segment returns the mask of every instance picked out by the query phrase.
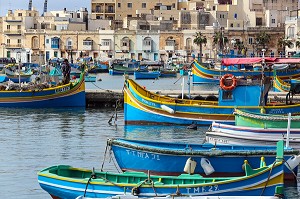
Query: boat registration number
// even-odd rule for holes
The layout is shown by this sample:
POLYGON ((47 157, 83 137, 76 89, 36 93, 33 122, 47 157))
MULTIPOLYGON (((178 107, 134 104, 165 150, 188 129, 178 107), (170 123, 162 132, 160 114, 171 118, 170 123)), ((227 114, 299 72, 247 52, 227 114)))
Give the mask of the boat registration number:
POLYGON ((55 93, 65 92, 66 91, 70 90, 70 87, 62 87, 64 88, 55 89, 55 93))
POLYGON ((199 187, 189 188, 185 188, 187 189, 187 193, 190 194, 194 193, 198 193, 211 192, 218 191, 219 189, 218 185, 215 185, 211 186, 207 186, 199 187))
POLYGON ((148 159, 155 160, 159 161, 160 160, 160 156, 157 154, 149 153, 138 151, 130 150, 126 150, 128 155, 135 156, 142 159, 148 159))

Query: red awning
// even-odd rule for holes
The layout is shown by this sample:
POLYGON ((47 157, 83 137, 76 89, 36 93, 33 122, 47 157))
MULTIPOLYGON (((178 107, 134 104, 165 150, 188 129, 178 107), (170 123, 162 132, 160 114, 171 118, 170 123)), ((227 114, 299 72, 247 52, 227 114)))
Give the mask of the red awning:
POLYGON ((275 63, 283 63, 292 64, 296 64, 300 63, 300 58, 277 58, 275 61, 275 63))
MULTIPOLYGON (((258 57, 254 57, 252 58, 226 58, 222 59, 222 65, 226 66, 240 64, 248 64, 261 63, 263 59, 264 58, 258 57)), ((265 57, 265 62, 274 62, 276 59, 277 58, 265 57)))

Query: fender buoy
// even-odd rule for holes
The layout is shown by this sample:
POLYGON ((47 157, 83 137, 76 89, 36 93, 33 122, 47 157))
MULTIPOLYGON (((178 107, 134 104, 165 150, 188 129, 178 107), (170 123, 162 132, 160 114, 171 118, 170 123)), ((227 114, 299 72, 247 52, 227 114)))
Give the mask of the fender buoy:
POLYGON ((226 74, 222 76, 220 80, 220 87, 224 90, 230 91, 234 89, 235 88, 237 84, 237 80, 235 76, 231 74, 226 74), (226 79, 228 79, 228 78, 232 80, 232 83, 229 85, 225 84, 226 79))

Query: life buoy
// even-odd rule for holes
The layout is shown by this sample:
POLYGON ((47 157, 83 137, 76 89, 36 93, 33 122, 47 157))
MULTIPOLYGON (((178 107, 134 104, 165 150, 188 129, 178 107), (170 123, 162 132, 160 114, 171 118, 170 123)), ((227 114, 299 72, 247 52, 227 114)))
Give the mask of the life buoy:
POLYGON ((220 86, 223 90, 227 90, 228 91, 232 90, 236 87, 237 83, 237 80, 235 76, 231 74, 226 74, 222 76, 220 80, 220 86), (225 85, 225 82, 227 78, 230 78, 232 81, 233 82, 229 85, 225 85))

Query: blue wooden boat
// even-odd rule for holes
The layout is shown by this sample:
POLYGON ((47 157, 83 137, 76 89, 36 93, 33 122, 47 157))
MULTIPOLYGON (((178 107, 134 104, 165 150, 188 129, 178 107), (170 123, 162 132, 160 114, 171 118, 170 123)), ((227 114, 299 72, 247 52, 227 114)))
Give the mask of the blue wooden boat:
MULTIPOLYGON (((230 70, 210 68, 200 63, 195 60, 192 66, 192 80, 194 84, 201 83, 218 83, 220 79, 223 75, 228 73, 237 76, 256 76, 261 74, 261 70, 255 70, 254 64, 261 63, 263 62, 263 60, 270 64, 277 63, 288 63, 295 64, 300 63, 300 59, 276 58, 266 58, 226 58, 222 59, 222 66, 227 66, 233 68, 230 70)), ((300 69, 294 67, 288 70, 281 70, 277 69, 277 75, 282 79, 296 78, 300 77, 300 69)), ((265 70, 264 73, 267 77, 273 77, 273 70, 265 70)))
POLYGON ((134 196, 139 198, 164 197, 174 193, 192 196, 212 196, 216 195, 221 196, 273 196, 277 189, 283 189, 284 182, 283 145, 279 151, 276 160, 270 165, 266 165, 265 160, 261 159, 260 167, 256 169, 252 169, 247 160, 244 161, 245 174, 240 177, 204 177, 198 174, 191 175, 189 174, 183 174, 179 176, 155 176, 141 172, 133 172, 117 173, 105 172, 76 168, 65 165, 52 166, 44 169, 38 172, 38 181, 42 189, 48 192, 53 198, 72 199, 82 196, 92 198, 105 198, 120 195, 134 196))
POLYGON ((195 123, 199 125, 211 125, 212 121, 227 123, 234 123, 234 117, 233 113, 235 108, 242 110, 246 110, 257 113, 263 111, 268 114, 289 114, 287 113, 299 114, 300 110, 300 103, 286 104, 280 103, 273 103, 271 104, 267 103, 268 93, 271 83, 269 78, 265 78, 263 86, 260 79, 239 79, 229 74, 223 76, 219 90, 219 94, 218 101, 193 100, 189 99, 179 99, 161 95, 147 90, 130 79, 126 79, 124 85, 124 118, 125 124, 135 124, 139 125, 146 124, 165 124, 169 125, 173 124, 182 125, 190 125, 191 123, 195 123))
POLYGON ((78 81, 67 83, 69 84, 54 86, 48 86, 42 85, 38 89, 26 90, 0 90, 0 107, 11 107, 34 108, 47 108, 70 107, 85 107, 85 84, 84 77, 83 73, 78 81))
MULTIPOLYGON (((276 155, 276 146, 261 146, 239 145, 230 145, 220 144, 216 145, 208 143, 200 144, 176 143, 138 140, 118 139, 108 139, 108 145, 113 153, 117 163, 122 171, 135 171, 146 172, 150 170, 152 174, 159 175, 179 175, 184 172, 186 165, 190 162, 197 162, 192 172, 204 176, 208 173, 210 177, 215 176, 240 176, 244 174, 244 170, 241 166, 246 158, 253 169, 260 166, 260 162, 259 157, 264 156, 266 164, 270 164, 273 162, 276 155), (210 167, 213 168, 214 173, 209 173, 205 172, 205 165, 202 164, 209 162, 210 167)), ((293 155, 298 155, 300 151, 289 148, 285 149, 285 160, 289 159, 293 155)), ((285 176, 287 180, 295 180, 294 176, 287 167, 285 170, 287 172, 285 176)), ((297 167, 295 170, 297 174, 297 167)))
POLYGON ((160 71, 134 71, 134 78, 137 79, 158 79, 158 78, 160 75, 160 71))

